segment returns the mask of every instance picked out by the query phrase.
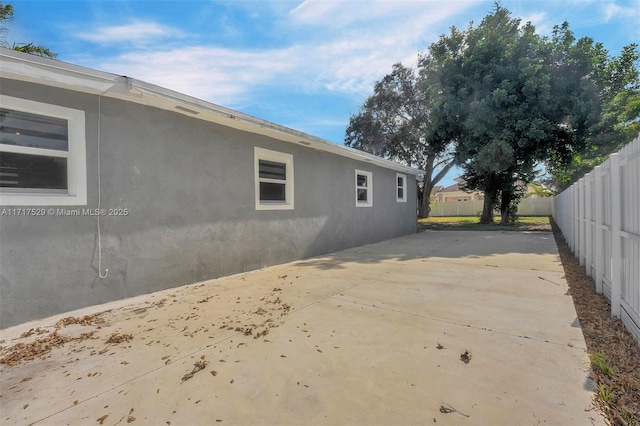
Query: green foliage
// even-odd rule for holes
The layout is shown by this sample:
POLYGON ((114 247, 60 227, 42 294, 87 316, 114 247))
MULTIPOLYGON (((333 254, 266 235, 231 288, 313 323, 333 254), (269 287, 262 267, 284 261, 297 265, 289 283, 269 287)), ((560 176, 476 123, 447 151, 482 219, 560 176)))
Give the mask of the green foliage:
POLYGON ((439 65, 424 73, 438 85, 443 99, 437 112, 438 120, 445 121, 449 137, 456 141, 456 160, 463 169, 467 189, 484 191, 486 198, 482 221, 488 223, 492 221, 493 207, 499 205, 503 223, 507 223, 515 205, 524 194, 519 186, 533 181, 536 165, 546 162, 556 181, 567 182, 599 162, 605 156, 635 136, 640 125, 640 102, 637 66, 638 54, 636 45, 626 46, 619 57, 610 57, 604 46, 587 37, 576 40, 567 23, 555 27, 551 39, 537 35, 532 24, 513 18, 508 10, 498 4, 476 27, 470 24, 466 32, 454 28, 429 47, 429 54, 422 58, 421 66, 434 62, 439 65))
POLYGON ((555 197, 556 193, 550 189, 540 184, 534 183, 530 183, 529 186, 533 191, 533 194, 540 198, 555 197))
POLYGON ((517 180, 526 183, 531 180, 536 163, 546 159, 550 147, 556 140, 557 126, 549 68, 545 66, 547 47, 542 38, 535 33, 535 28, 529 23, 522 25, 520 19, 513 19, 507 9, 496 4, 495 10, 484 18, 477 27, 470 26, 464 33, 453 28, 449 36, 444 35, 429 48, 430 56, 445 64, 439 80, 447 97, 446 119, 451 123, 448 127, 457 133, 456 159, 463 169, 467 189, 484 191, 487 200, 482 218, 483 222, 492 222, 493 206, 500 201, 503 222, 508 223, 510 213, 521 196, 521 191, 516 185, 517 180))
MULTIPOLYGON (((57 57, 57 55, 47 48, 34 44, 33 42, 29 43, 13 43, 9 45, 6 40, 5 35, 7 32, 7 28, 3 26, 0 26, 0 47, 9 47, 14 50, 30 54, 49 58, 53 59, 57 57)), ((14 17, 14 10, 12 5, 0 2, 0 23, 12 21, 14 17)))
POLYGON ((9 4, 5 5, 0 1, 0 35, 1 37, 0 42, 0 46, 6 47, 5 35, 8 29, 2 24, 7 21, 12 21, 14 13, 13 6, 9 4))
POLYGON ((610 387, 606 387, 601 384, 597 384, 598 394, 602 400, 603 401, 608 404, 612 402, 614 397, 614 393, 612 388, 610 387))
POLYGON ((424 137, 428 130, 427 110, 423 107, 428 103, 424 92, 419 90, 416 85, 416 76, 413 70, 398 63, 393 66, 392 72, 376 83, 374 89, 374 94, 366 100, 359 113, 351 117, 350 123, 346 131, 345 144, 354 148, 364 150, 377 155, 398 160, 410 165, 421 165, 425 163, 425 158, 429 153, 426 148, 432 148, 424 143, 424 137))
POLYGON ((397 63, 392 73, 376 84, 374 94, 351 120, 346 139, 348 145, 424 168, 426 173, 424 192, 431 189, 428 185, 438 181, 440 174, 433 177, 434 161, 444 159, 453 151, 455 162, 464 169, 465 189, 484 191, 485 201, 482 223, 493 223, 493 207, 499 206, 502 223, 508 223, 520 198, 524 195, 522 188, 534 180, 536 167, 544 163, 553 177, 552 188, 559 189, 577 179, 637 135, 640 130, 640 82, 638 70, 639 53, 637 44, 626 45, 619 56, 611 57, 603 45, 588 37, 576 39, 567 22, 555 27, 551 38, 543 37, 537 34, 533 25, 512 17, 507 8, 497 5, 476 27, 472 22, 466 30, 452 29, 429 47, 428 52, 419 56, 417 73, 397 63))
POLYGON ((428 216, 430 201, 430 194, 433 187, 453 165, 450 140, 437 127, 437 123, 430 117, 438 98, 428 91, 429 86, 424 82, 420 81, 419 76, 414 70, 399 63, 393 65, 392 72, 376 83, 373 95, 366 100, 359 112, 351 117, 345 138, 345 145, 421 168, 426 171, 421 189, 420 217, 428 216))
POLYGON ((554 179, 554 186, 561 190, 568 186, 605 160, 609 154, 616 151, 637 136, 640 129, 640 83, 638 69, 638 60, 640 56, 637 43, 625 46, 619 57, 611 56, 601 43, 595 43, 593 39, 586 37, 576 41, 566 22, 561 26, 555 27, 553 36, 549 43, 552 68, 555 83, 553 91, 559 93, 567 100, 559 106, 564 117, 565 139, 559 139, 558 147, 548 159, 547 166, 554 179))
POLYGON ((639 423, 640 419, 635 418, 631 413, 624 409, 621 409, 621 414, 620 414, 622 418, 626 423, 626 425, 631 426, 637 426, 639 423))
POLYGON ((615 367, 603 351, 601 351, 594 353, 590 353, 589 355, 593 369, 598 372, 607 376, 611 376, 615 371, 615 367))

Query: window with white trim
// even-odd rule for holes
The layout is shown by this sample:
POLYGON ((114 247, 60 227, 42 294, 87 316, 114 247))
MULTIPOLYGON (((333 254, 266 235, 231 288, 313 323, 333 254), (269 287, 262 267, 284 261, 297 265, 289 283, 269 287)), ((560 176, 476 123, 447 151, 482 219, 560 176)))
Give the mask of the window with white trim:
POLYGON ((254 152, 255 182, 255 200, 256 210, 287 210, 294 209, 294 182, 293 155, 255 147, 254 152))
POLYGON ((406 179, 406 175, 397 173, 396 176, 396 192, 397 202, 405 202, 407 201, 406 192, 406 184, 407 180, 406 179))
POLYGON ((372 197, 373 193, 372 182, 372 173, 367 171, 355 170, 355 184, 356 206, 359 207, 372 207, 372 197))
POLYGON ((83 111, 4 95, 0 95, 0 205, 87 205, 85 116, 83 111))

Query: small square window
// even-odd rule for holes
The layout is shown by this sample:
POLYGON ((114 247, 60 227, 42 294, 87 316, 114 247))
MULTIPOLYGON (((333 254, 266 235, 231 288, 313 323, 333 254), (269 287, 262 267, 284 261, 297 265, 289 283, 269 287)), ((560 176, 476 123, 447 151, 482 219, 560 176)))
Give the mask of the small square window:
POLYGON ((86 205, 87 191, 86 164, 85 116, 84 111, 7 96, 0 94, 0 205, 86 205))
POLYGON ((405 202, 407 201, 406 192, 407 188, 406 187, 406 175, 402 174, 396 174, 396 192, 397 202, 405 202))
POLYGON ((359 170, 355 170, 356 204, 357 207, 372 207, 372 194, 373 190, 372 185, 372 174, 373 173, 359 170))
POLYGON ((294 208, 293 171, 293 155, 264 149, 255 147, 254 152, 255 176, 255 194, 256 210, 281 210, 294 208))

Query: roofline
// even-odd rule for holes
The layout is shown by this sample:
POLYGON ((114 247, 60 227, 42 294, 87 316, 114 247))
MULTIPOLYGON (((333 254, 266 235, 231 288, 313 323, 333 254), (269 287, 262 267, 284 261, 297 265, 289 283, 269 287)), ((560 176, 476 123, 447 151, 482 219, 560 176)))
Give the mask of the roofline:
POLYGON ((396 171, 414 175, 424 174, 424 171, 385 159, 350 147, 342 146, 312 135, 227 108, 143 81, 47 58, 32 55, 0 47, 0 77, 39 84, 109 97, 151 106, 241 130, 271 137, 286 142, 295 144, 365 162, 396 171))

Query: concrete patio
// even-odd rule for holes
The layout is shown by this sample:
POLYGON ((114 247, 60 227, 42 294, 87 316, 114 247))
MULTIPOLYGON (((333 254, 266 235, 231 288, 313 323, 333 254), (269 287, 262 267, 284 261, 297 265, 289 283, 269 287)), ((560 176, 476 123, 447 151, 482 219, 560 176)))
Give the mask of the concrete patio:
POLYGON ((5 424, 249 424, 559 424, 566 425, 605 424, 592 405, 593 390, 585 344, 551 233, 431 231, 318 257, 94 307, 0 331, 1 358, 8 356, 13 345, 64 336, 69 341, 34 359, 0 365, 0 423, 5 424))

